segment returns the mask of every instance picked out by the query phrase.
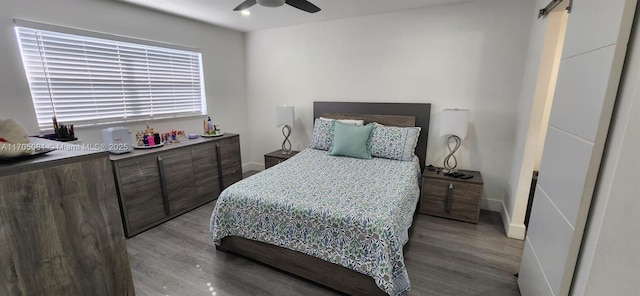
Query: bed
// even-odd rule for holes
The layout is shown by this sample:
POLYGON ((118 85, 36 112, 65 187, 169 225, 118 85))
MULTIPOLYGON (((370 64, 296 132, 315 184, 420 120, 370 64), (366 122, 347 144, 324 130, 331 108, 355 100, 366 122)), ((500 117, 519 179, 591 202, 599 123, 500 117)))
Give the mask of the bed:
POLYGON ((314 102, 314 117, 361 119, 367 122, 376 122, 389 126, 418 126, 422 127, 415 155, 408 162, 375 157, 369 160, 331 156, 324 151, 308 148, 285 162, 231 186, 220 195, 211 218, 211 234, 217 248, 222 251, 229 251, 248 257, 348 294, 357 295, 400 295, 407 291, 410 286, 403 258, 403 247, 409 239, 408 231, 412 223, 419 196, 419 177, 424 165, 430 106, 426 104, 314 102))

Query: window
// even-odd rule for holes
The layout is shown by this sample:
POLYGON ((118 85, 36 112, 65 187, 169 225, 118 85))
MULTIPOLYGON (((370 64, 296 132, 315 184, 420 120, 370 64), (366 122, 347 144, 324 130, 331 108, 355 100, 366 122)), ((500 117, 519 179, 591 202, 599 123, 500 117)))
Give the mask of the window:
POLYGON ((201 54, 191 49, 141 40, 20 21, 16 21, 16 33, 40 129, 51 129, 53 115, 61 122, 78 126, 199 115, 204 114, 206 109, 201 54))

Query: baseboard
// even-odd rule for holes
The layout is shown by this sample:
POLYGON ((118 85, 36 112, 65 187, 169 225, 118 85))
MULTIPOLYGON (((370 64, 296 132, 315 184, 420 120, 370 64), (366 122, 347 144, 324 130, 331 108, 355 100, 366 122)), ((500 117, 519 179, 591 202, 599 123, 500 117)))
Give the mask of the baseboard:
POLYGON ((484 210, 487 210, 495 212, 501 212, 503 208, 502 201, 503 200, 488 199, 483 198, 481 201, 480 208, 484 210))
POLYGON ((249 171, 260 171, 264 170, 264 164, 252 162, 248 163, 246 163, 242 165, 242 169, 243 173, 245 173, 249 171))
POLYGON ((507 237, 515 239, 524 240, 526 233, 526 228, 524 224, 512 224, 505 205, 501 200, 502 205, 502 209, 500 211, 502 218, 503 224, 507 237))

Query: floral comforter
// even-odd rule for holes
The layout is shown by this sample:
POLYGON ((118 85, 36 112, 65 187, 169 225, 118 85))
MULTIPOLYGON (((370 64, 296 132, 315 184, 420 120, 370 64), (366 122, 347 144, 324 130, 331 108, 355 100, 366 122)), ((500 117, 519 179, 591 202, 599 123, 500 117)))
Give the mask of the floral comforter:
POLYGON ((409 290, 410 284, 404 263, 403 246, 408 240, 408 233, 419 196, 418 180, 420 171, 417 157, 412 161, 401 161, 378 158, 368 160, 331 156, 320 150, 306 149, 287 161, 230 186, 220 196, 211 217, 210 229, 213 240, 217 245, 225 236, 237 236, 268 243, 311 255, 371 276, 382 290, 391 295, 399 295, 409 290))

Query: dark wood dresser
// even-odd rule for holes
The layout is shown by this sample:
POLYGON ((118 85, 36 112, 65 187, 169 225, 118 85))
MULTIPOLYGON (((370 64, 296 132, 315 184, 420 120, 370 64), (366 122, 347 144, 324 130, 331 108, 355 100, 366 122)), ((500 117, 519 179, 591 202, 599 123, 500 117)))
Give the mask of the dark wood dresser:
POLYGON ((473 175, 473 178, 467 179, 454 178, 446 176, 441 172, 438 174, 436 170, 432 171, 425 169, 422 176, 422 191, 420 201, 420 213, 474 223, 478 223, 479 217, 480 205, 483 189, 483 181, 480 172, 461 170, 458 172, 468 175, 473 175))
POLYGON ((221 191, 232 184, 242 179, 242 170, 239 135, 228 133, 220 137, 212 138, 201 138, 165 145, 159 148, 139 150, 119 155, 110 155, 117 184, 118 193, 126 237, 131 237, 175 217, 218 198, 221 191))
POLYGON ((18 162, 0 162, 0 295, 134 295, 134 291, 114 180, 108 153, 85 150, 82 146, 32 138, 31 142, 39 146, 55 147, 59 150, 18 162))
POLYGON ((292 157, 296 155, 300 151, 293 151, 292 150, 290 154, 284 154, 283 155, 282 150, 278 150, 274 151, 264 155, 265 166, 265 170, 280 163, 287 160, 292 157))

